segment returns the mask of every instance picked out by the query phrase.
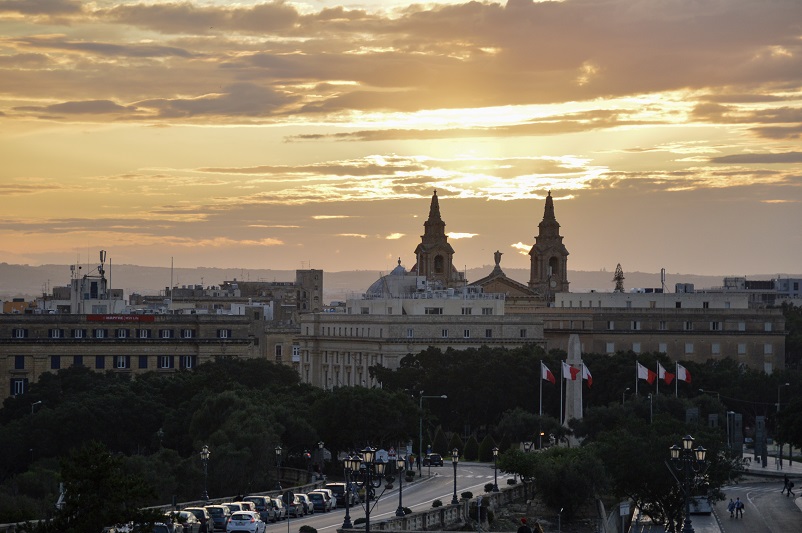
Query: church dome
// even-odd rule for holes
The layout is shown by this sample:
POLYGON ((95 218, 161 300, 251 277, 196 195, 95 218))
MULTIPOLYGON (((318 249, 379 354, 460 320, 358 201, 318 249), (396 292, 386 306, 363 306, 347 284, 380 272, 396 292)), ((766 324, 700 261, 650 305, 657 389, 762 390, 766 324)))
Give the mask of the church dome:
POLYGON ((365 294, 366 296, 383 297, 391 297, 410 292, 414 292, 415 288, 415 279, 410 277, 406 269, 402 265, 399 257, 397 266, 387 275, 382 276, 369 287, 365 294))

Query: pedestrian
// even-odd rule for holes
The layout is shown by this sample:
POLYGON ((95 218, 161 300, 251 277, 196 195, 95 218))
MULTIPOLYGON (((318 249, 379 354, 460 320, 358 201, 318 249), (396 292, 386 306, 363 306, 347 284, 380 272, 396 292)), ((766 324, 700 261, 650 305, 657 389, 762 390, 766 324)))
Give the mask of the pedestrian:
POLYGON ((527 519, 524 517, 520 519, 521 524, 518 529, 516 533, 532 533, 532 532, 531 528, 527 525, 527 519))
POLYGON ((794 484, 793 482, 789 480, 786 496, 788 497, 792 495, 796 496, 795 495, 793 491, 794 484))
POLYGON ((735 508, 735 504, 733 500, 731 498, 727 506, 727 508, 730 513, 730 518, 734 517, 735 508))
POLYGON ((535 522, 535 523, 532 529, 533 533, 544 533, 544 531, 542 527, 539 523, 540 522, 535 522))
POLYGON ((736 519, 740 517, 741 519, 743 516, 743 511, 744 505, 740 498, 738 497, 735 502, 736 519))
POLYGON ((788 488, 789 483, 789 479, 786 473, 784 476, 784 484, 781 494, 785 492, 788 488))

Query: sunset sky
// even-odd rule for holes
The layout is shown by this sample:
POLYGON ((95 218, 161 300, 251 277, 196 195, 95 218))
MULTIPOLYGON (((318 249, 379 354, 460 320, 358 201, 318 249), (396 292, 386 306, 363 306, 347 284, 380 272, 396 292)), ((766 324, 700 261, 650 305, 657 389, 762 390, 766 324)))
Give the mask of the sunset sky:
POLYGON ((101 248, 115 264, 205 267, 390 271, 399 258, 410 269, 435 188, 459 268, 492 265, 495 250, 503 252, 502 268, 526 268, 547 192, 551 190, 572 270, 636 271, 733 275, 802 273, 802 0, 597 0, 411 3, 389 0, 222 1, 0 0, 0 262, 36 265, 95 262, 101 248))

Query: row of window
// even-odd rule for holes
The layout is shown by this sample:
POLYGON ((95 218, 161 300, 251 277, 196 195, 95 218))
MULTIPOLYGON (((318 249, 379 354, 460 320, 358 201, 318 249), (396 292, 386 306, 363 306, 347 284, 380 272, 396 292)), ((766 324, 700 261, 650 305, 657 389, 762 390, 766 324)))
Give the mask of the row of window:
MULTIPOLYGON (((723 331, 723 322, 719 321, 709 321, 709 331, 723 331)), ((642 330, 642 322, 639 320, 629 321, 630 330, 637 331, 642 330)), ((693 321, 683 321, 683 331, 693 331, 695 325, 693 321)), ((662 319, 658 324, 658 329, 662 331, 668 331, 668 322, 662 319)), ((764 332, 771 332, 773 328, 773 322, 764 322, 764 332)), ((609 320, 611 321, 607 321, 607 330, 616 330, 615 321, 609 320)), ((746 323, 740 320, 737 331, 746 332, 746 323)))
MULTIPOLYGON (((176 332, 182 340, 196 338, 196 331, 192 329, 181 329, 177 332, 172 329, 160 329, 156 331, 149 329, 136 329, 132 330, 125 328, 108 329, 104 328, 96 328, 91 330, 83 329, 76 329, 50 328, 48 332, 48 338, 54 339, 65 338, 81 339, 90 338, 89 333, 91 333, 91 338, 99 339, 108 338, 132 338, 147 339, 154 338, 169 339, 176 338, 176 332)), ((12 338, 19 339, 29 338, 29 330, 25 328, 13 328, 12 333, 12 338)), ((216 329, 217 338, 225 339, 233 337, 233 331, 229 329, 216 329)))
MULTIPOLYGON (((152 367, 150 362, 151 356, 141 355, 136 357, 137 368, 142 369, 156 368, 163 369, 171 369, 176 367, 176 359, 178 359, 178 367, 182 369, 188 369, 196 367, 196 355, 177 356, 169 355, 156 356, 156 366, 152 367)), ((132 369, 132 355, 117 355, 111 356, 99 355, 89 357, 94 359, 94 369, 106 369, 108 364, 108 368, 121 369, 132 369)), ((72 366, 84 366, 85 362, 82 355, 69 356, 51 355, 50 360, 50 370, 60 370, 66 362, 71 360, 72 366)), ((26 357, 22 355, 16 355, 14 365, 15 370, 24 370, 26 357)))
MULTIPOLYGON (((450 338, 450 330, 444 327, 441 331, 441 338, 450 338)), ((472 333, 471 329, 464 329, 462 338, 472 338, 472 333)), ((493 338, 493 330, 490 328, 486 328, 484 338, 493 338)), ((414 328, 407 328, 407 338, 414 338, 414 328)), ((527 330, 523 328, 519 330, 519 334, 520 338, 527 338, 527 330)))
MULTIPOLYGON (((721 344, 716 342, 710 344, 710 351, 709 355, 717 356, 721 355, 721 344)), ((691 342, 684 343, 684 354, 691 355, 695 353, 695 345, 691 342)), ((742 356, 747 355, 747 343, 737 343, 737 355, 742 356)), ((773 355, 773 345, 769 343, 763 343, 763 355, 773 355)), ((606 342, 606 353, 612 354, 616 352, 616 346, 614 342, 606 342)), ((630 349, 635 353, 642 353, 641 342, 633 342, 630 349)), ((668 353, 668 343, 658 343, 657 352, 668 353)))

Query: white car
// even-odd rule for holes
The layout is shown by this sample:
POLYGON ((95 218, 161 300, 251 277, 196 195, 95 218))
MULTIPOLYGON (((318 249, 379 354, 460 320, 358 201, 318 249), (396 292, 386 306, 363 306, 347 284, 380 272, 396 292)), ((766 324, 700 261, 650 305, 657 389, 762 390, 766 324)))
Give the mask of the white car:
POLYGON ((336 509, 336 497, 330 489, 320 488, 312 491, 309 493, 313 492, 323 494, 326 500, 326 510, 328 511, 336 509))
POLYGON ((258 513, 253 511, 240 511, 232 514, 226 530, 227 533, 265 533, 266 529, 266 523, 262 521, 258 513))

